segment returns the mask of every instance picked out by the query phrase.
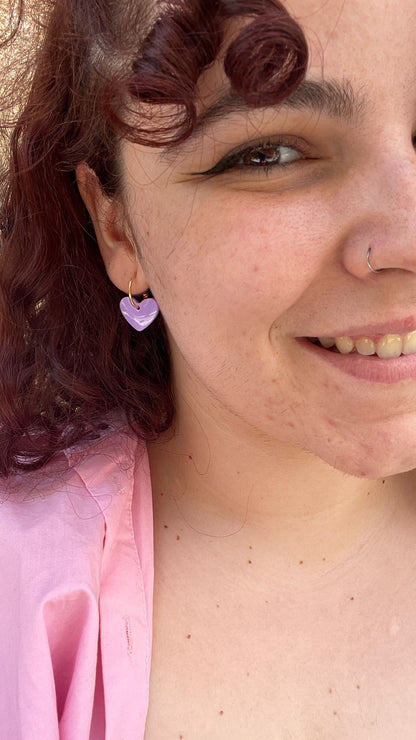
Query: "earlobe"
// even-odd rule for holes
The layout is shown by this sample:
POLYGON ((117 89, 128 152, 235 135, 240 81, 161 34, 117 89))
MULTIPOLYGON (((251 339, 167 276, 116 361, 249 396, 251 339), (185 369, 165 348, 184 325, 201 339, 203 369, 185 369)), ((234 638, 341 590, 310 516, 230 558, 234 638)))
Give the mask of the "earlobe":
POLYGON ((110 280, 121 290, 127 293, 129 282, 135 274, 135 286, 139 292, 143 292, 149 287, 140 265, 132 237, 128 232, 121 202, 117 198, 108 196, 103 190, 100 182, 96 174, 87 164, 83 163, 76 168, 76 175, 79 191, 91 218, 100 251, 110 280))

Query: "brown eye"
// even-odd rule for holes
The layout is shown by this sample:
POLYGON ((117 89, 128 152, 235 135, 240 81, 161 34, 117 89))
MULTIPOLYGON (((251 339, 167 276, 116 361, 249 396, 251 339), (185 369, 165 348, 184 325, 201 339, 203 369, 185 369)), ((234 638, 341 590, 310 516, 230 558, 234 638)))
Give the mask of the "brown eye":
POLYGON ((298 150, 293 147, 280 145, 263 147, 257 147, 251 150, 247 150, 240 155, 235 164, 247 167, 283 165, 299 160, 303 157, 298 150))
POLYGON ((266 143, 244 148, 225 157, 221 160, 213 167, 208 170, 193 174, 206 175, 220 174, 233 169, 242 170, 258 170, 266 173, 274 168, 279 169, 306 158, 301 146, 293 145, 286 143, 266 143))

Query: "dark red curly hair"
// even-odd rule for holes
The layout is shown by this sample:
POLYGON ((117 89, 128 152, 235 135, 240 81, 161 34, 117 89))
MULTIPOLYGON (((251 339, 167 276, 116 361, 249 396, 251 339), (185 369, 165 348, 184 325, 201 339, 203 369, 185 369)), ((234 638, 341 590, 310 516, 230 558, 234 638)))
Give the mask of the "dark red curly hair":
MULTIPOLYGON (((174 146, 189 137, 197 120, 196 93, 200 74, 218 57, 230 19, 244 18, 240 33, 225 50, 224 67, 231 86, 252 106, 274 105, 290 94, 304 77, 308 56, 306 41, 300 27, 277 0, 43 0, 38 4, 41 35, 24 78, 21 73, 23 60, 19 57, 14 81, 29 80, 25 103, 12 127, 9 156, 0 181, 0 217, 1 239, 0 268, 0 474, 39 467, 59 450, 97 434, 111 411, 120 408, 143 439, 153 439, 172 424, 174 414, 167 338, 161 316, 145 333, 137 334, 122 319, 118 306, 121 294, 108 279, 86 208, 77 189, 75 167, 85 161, 97 174, 106 193, 118 194, 117 143, 120 136, 148 146, 174 146), (171 115, 157 118, 161 104, 169 104, 171 115), (134 120, 124 114, 131 100, 134 120)), ((24 28, 26 9, 22 0, 17 1, 15 26, 2 43, 3 54, 12 46, 12 36, 24 28)), ((12 95, 7 99, 0 100, 1 128, 10 126, 12 95)))

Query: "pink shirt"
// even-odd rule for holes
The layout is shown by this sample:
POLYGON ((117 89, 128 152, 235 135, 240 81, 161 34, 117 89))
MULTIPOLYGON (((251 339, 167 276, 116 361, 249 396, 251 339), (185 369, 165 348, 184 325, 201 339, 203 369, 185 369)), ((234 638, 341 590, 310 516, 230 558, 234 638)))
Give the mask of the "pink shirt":
POLYGON ((152 631, 153 537, 151 487, 146 449, 130 431, 113 429, 86 450, 73 450, 62 454, 41 471, 0 481, 0 583, 1 605, 0 654, 0 738, 12 740, 141 740, 144 735, 148 702, 152 631))

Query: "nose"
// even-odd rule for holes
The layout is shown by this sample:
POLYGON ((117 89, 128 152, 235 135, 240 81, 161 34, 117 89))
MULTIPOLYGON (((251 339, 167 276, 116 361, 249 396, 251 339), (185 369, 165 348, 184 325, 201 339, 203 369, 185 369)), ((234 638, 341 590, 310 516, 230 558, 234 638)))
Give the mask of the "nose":
POLYGON ((389 271, 400 270, 416 274, 416 157, 413 147, 402 147, 401 156, 397 141, 395 146, 389 145, 382 154, 352 174, 345 192, 344 212, 348 224, 343 236, 341 253, 343 265, 348 272, 357 277, 379 279, 389 271))

